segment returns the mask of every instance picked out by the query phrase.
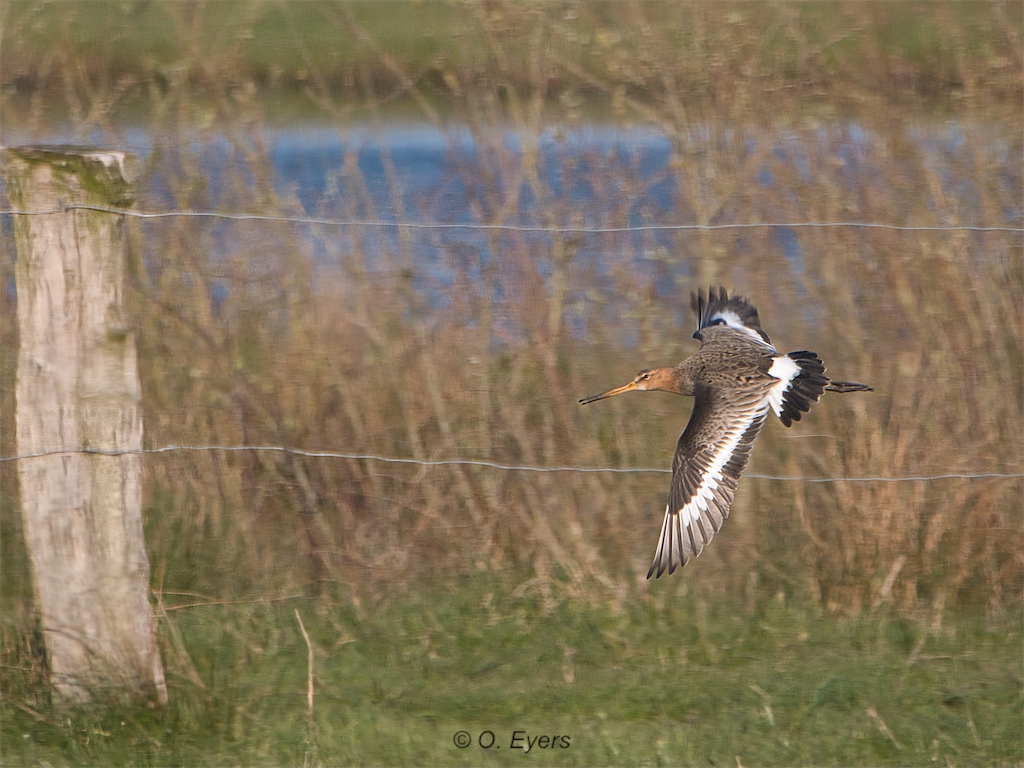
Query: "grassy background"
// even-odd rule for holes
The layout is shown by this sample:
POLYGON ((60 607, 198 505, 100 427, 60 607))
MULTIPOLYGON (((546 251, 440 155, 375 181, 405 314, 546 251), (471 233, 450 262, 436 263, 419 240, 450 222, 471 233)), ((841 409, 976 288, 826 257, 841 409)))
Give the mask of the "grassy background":
MULTIPOLYGON (((1022 759, 1022 481, 1002 478, 896 483, 807 483, 744 479, 730 523, 696 565, 668 580, 644 580, 668 482, 665 475, 540 475, 464 467, 418 467, 273 454, 207 452, 146 457, 146 535, 171 704, 159 712, 106 700, 86 713, 51 706, 18 511, 16 463, 0 463, 1 743, 5 764, 443 763, 521 760, 508 743, 515 729, 571 735, 571 747, 538 758, 561 764, 1011 764, 1022 759), (501 750, 455 749, 453 733, 494 730, 501 750), (294 611, 308 628, 314 656, 315 713, 306 718, 307 649, 294 611)), ((1022 226, 1022 6, 995 3, 698 5, 659 3, 38 3, 0 2, 0 143, 69 135, 106 146, 131 146, 136 130, 152 138, 143 184, 161 179, 139 207, 305 213, 293 195, 275 189, 265 132, 298 120, 339 134, 409 121, 469 132, 482 163, 458 169, 481 222, 572 226, 599 210, 601 226, 625 226, 666 177, 679 183, 669 222, 701 224, 854 220, 914 226, 1022 226), (598 125, 651 131, 671 142, 670 171, 647 184, 596 151, 583 158, 599 209, 546 182, 540 136, 568 144, 570 128, 598 125), (197 147, 219 141, 232 159, 215 185, 197 147)), ((268 444, 433 459, 460 457, 543 465, 665 467, 687 409, 674 397, 636 397, 578 409, 575 398, 626 381, 639 367, 673 363, 694 350, 685 298, 696 285, 722 282, 752 296, 779 346, 818 350, 836 376, 873 383, 873 397, 828 397, 792 432, 770 424, 754 453, 752 472, 818 477, 1021 471, 1024 454, 1024 266, 1020 233, 839 228, 677 231, 668 249, 651 236, 490 233, 487 245, 444 249, 445 284, 421 263, 436 234, 306 230, 254 222, 225 231, 217 222, 185 218, 132 224, 133 270, 127 288, 142 369, 147 444, 268 444)), ((15 295, 0 293, 0 454, 14 455, 15 295)), ((343 169, 348 195, 325 190, 314 212, 338 219, 377 216, 356 162, 343 169)), ((443 199, 396 212, 401 220, 438 219, 443 199)), ((0 275, 10 286, 15 256, 5 235, 0 275)), ((391 186, 404 187, 397 162, 385 154, 391 186)))
POLYGON ((125 114, 144 119, 154 116, 154 106, 177 92, 187 96, 190 107, 227 119, 241 106, 230 102, 259 91, 260 110, 276 120, 365 116, 377 109, 366 93, 393 109, 425 117, 448 113, 463 100, 497 95, 514 116, 517 99, 537 97, 552 103, 564 117, 578 113, 630 121, 676 117, 693 109, 774 115, 773 105, 794 101, 849 113, 878 101, 955 113, 964 100, 996 101, 1015 106, 1021 102, 1020 42, 1024 21, 1016 4, 964 2, 921 3, 718 3, 714 6, 653 2, 513 3, 439 2, 251 2, 247 1, 38 3, 27 0, 5 0, 0 5, 6 27, 0 61, 7 101, 35 124, 70 116, 112 129, 125 114), (89 110, 92 99, 103 99, 102 109, 89 110))

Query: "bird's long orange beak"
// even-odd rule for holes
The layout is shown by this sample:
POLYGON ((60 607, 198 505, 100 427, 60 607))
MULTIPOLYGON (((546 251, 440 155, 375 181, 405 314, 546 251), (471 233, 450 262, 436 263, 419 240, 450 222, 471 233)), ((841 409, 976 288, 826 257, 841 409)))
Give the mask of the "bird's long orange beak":
POLYGON ((580 400, 580 404, 587 404, 616 395, 635 390, 637 389, 637 382, 634 380, 624 385, 603 393, 584 398, 580 400))

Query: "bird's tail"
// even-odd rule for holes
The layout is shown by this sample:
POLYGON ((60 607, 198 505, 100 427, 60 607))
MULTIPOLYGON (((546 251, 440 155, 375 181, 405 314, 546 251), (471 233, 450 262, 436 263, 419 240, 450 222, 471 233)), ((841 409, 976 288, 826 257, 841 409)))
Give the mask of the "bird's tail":
POLYGON ((843 393, 863 391, 873 391, 872 387, 867 385, 854 382, 831 381, 825 390, 843 393))
POLYGON ((813 403, 818 401, 829 382, 824 373, 825 366, 815 353, 808 351, 797 351, 775 359, 776 363, 768 373, 781 379, 770 394, 770 403, 785 426, 790 427, 793 421, 800 421, 802 413, 808 412, 813 403))

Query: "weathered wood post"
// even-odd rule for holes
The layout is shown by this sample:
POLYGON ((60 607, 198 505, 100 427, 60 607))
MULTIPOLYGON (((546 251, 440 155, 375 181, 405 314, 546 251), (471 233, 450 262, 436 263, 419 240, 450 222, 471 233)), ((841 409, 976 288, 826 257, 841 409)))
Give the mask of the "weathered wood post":
POLYGON ((89 701, 99 692, 164 703, 167 695, 148 594, 149 564, 144 544, 141 511, 141 455, 102 455, 80 451, 136 451, 142 447, 142 426, 135 340, 121 313, 124 254, 124 217, 105 212, 62 208, 75 204, 123 207, 133 205, 137 160, 133 155, 71 147, 5 148, 1 155, 10 203, 20 211, 57 211, 13 217, 18 258, 16 277, 20 346, 16 385, 18 454, 48 454, 19 461, 20 498, 26 539, 55 698, 64 702, 89 701))

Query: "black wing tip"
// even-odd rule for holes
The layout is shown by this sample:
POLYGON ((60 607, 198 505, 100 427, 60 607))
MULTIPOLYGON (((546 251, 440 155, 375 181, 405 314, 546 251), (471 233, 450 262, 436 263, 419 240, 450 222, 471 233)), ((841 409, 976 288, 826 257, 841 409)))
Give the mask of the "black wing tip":
MULTIPOLYGON (((658 579, 666 572, 671 575, 677 568, 682 568, 690 558, 687 553, 687 548, 683 540, 684 533, 678 513, 672 513, 666 510, 656 553, 647 575, 647 580, 653 576, 658 579)), ((695 546, 691 539, 690 546, 695 546)))
POLYGON ((698 327, 694 335, 697 339, 701 330, 713 324, 720 313, 728 311, 735 315, 744 326, 754 331, 767 343, 771 343, 770 339, 761 327, 757 310, 748 298, 737 293, 730 296, 728 290, 723 286, 719 286, 717 290, 713 287, 695 290, 691 296, 691 305, 697 317, 698 327))
POLYGON ((672 560, 666 565, 662 560, 660 549, 647 574, 647 580, 651 579, 653 574, 654 578, 659 579, 666 574, 670 575, 678 569, 682 569, 690 559, 683 556, 679 562, 672 560))

